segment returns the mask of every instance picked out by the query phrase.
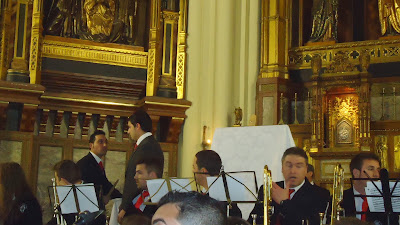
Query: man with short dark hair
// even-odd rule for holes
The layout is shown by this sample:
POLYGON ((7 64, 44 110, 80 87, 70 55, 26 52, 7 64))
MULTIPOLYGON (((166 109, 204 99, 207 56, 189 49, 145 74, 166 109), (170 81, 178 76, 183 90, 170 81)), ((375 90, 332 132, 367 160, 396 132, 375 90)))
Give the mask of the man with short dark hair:
MULTIPOLYGON (((321 196, 314 186, 310 184, 306 178, 308 157, 302 148, 292 147, 285 151, 282 157, 282 170, 284 181, 272 184, 272 206, 274 206, 274 212, 271 218, 271 224, 290 225, 299 225, 303 224, 303 221, 308 221, 310 225, 316 225, 320 224, 319 213, 325 211, 330 196, 321 196)), ((262 223, 264 209, 262 204, 256 204, 253 210, 250 214, 248 221, 252 221, 252 214, 257 214, 257 224, 262 223)), ((259 201, 263 201, 264 196, 263 187, 261 185, 258 196, 259 201)))
POLYGON ((144 215, 151 219, 158 207, 154 205, 149 205, 143 204, 148 201, 150 196, 149 195, 147 184, 147 180, 161 178, 162 174, 163 168, 159 160, 151 159, 143 159, 137 162, 136 169, 135 179, 138 189, 142 192, 136 196, 132 201, 133 207, 128 208, 127 214, 137 214, 144 215))
MULTIPOLYGON (((193 171, 196 182, 206 191, 207 191, 209 187, 207 181, 207 177, 212 176, 218 176, 220 173, 222 165, 222 162, 219 154, 212 150, 204 150, 197 152, 194 158, 193 165, 193 171)), ((232 203, 232 207, 229 211, 229 216, 242 217, 242 214, 236 203, 232 203)), ((224 210, 226 213, 226 208, 227 204, 224 204, 224 210)))
POLYGON ((127 164, 125 175, 125 180, 123 192, 122 201, 120 208, 120 211, 118 215, 118 221, 121 223, 129 207, 132 207, 132 201, 140 192, 138 189, 134 178, 136 173, 136 166, 139 161, 146 158, 158 160, 163 168, 164 164, 164 156, 159 143, 157 141, 153 136, 151 132, 152 130, 152 121, 149 115, 142 109, 138 109, 134 114, 129 117, 128 126, 129 127, 128 132, 130 138, 136 142, 133 152, 127 164))
POLYGON ((56 184, 59 186, 69 185, 74 184, 80 184, 82 183, 80 170, 78 166, 72 161, 70 160, 63 160, 54 165, 53 169, 55 173, 56 184))
MULTIPOLYGON (((343 200, 341 205, 345 212, 345 217, 355 217, 363 221, 372 222, 376 224, 386 224, 386 219, 387 219, 385 214, 380 214, 370 213, 368 203, 365 197, 355 197, 355 195, 366 195, 365 189, 367 180, 353 180, 353 184, 352 188, 348 189, 343 192, 343 200)), ((353 178, 368 178, 368 176, 371 178, 380 178, 380 170, 381 165, 379 157, 373 153, 369 152, 361 152, 354 157, 351 161, 350 166, 350 170, 353 178)), ((397 222, 394 224, 398 224, 398 220, 397 222)))
MULTIPOLYGON (((89 140, 90 152, 76 163, 80 169, 82 175, 82 179, 87 183, 93 183, 97 186, 102 186, 102 193, 104 196, 103 201, 106 205, 110 199, 106 199, 105 197, 108 193, 113 187, 113 185, 108 179, 105 172, 104 165, 102 158, 107 154, 108 148, 108 141, 105 135, 105 131, 97 130, 90 136, 89 140)), ((111 194, 111 199, 118 198, 122 196, 120 192, 116 189, 114 189, 111 194)))
POLYGON ((191 225, 195 224, 208 225, 225 225, 226 219, 218 201, 206 195, 195 192, 170 192, 160 199, 158 206, 159 207, 152 219, 152 225, 191 225))

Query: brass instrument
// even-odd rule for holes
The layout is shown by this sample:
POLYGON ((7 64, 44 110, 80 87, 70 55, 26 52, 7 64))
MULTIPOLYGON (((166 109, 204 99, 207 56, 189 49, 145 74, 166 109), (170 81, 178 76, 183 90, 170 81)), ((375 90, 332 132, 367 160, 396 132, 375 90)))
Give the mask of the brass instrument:
POLYGON ((265 165, 264 170, 264 184, 263 189, 264 197, 263 201, 264 205, 264 225, 268 225, 270 224, 270 220, 272 209, 271 204, 272 200, 271 196, 272 184, 272 180, 271 171, 269 170, 267 165, 265 165))
POLYGON ((338 163, 335 167, 334 172, 333 193, 332 202, 331 221, 330 225, 335 225, 336 221, 338 221, 341 213, 345 210, 340 206, 340 204, 343 199, 344 176, 344 169, 342 168, 340 163, 338 163))
POLYGON ((66 221, 64 220, 62 215, 60 211, 59 205, 60 205, 57 192, 56 186, 57 186, 55 178, 52 178, 53 189, 54 199, 54 217, 56 217, 57 225, 66 225, 66 221))

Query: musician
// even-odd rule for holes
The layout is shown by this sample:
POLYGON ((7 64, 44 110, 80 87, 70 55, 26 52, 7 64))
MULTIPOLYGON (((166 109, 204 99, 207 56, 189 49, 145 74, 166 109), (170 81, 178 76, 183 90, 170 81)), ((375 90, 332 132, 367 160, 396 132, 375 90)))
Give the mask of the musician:
MULTIPOLYGON (((366 221, 373 222, 376 224, 386 224, 387 218, 385 214, 378 214, 370 212, 366 198, 358 197, 353 196, 356 195, 365 195, 365 189, 367 180, 353 180, 353 187, 344 191, 343 194, 343 201, 341 205, 344 211, 346 217, 355 217, 361 220, 366 221), (355 212, 362 212, 365 214, 358 214, 355 212)), ((372 153, 368 152, 362 152, 355 156, 351 161, 350 165, 350 169, 353 178, 368 178, 368 176, 372 178, 379 178, 380 176, 379 172, 381 165, 380 160, 378 156, 372 153)), ((390 224, 398 224, 398 218, 396 222, 390 224)))
MULTIPOLYGON (((272 205, 274 208, 274 212, 271 218, 271 224, 290 225, 301 225, 303 220, 308 221, 310 225, 316 225, 320 224, 319 213, 325 211, 330 195, 321 196, 317 189, 306 179, 308 157, 302 148, 292 147, 285 151, 282 157, 282 172, 285 180, 272 184, 272 205)), ((263 217, 264 209, 262 203, 257 203, 250 214, 248 221, 252 221, 252 214, 257 214, 257 224, 263 223, 263 217)), ((263 186, 259 188, 258 201, 263 201, 264 197, 263 186)))
MULTIPOLYGON (((202 150, 197 153, 194 158, 193 165, 193 171, 196 181, 201 187, 203 192, 208 191, 207 177, 212 176, 219 176, 222 165, 221 157, 215 151, 211 150, 202 150)), ((236 203, 232 203, 232 207, 229 212, 229 216, 242 217, 242 214, 236 203)), ((224 209, 226 210, 226 206, 228 205, 224 205, 224 209)))
MULTIPOLYGON (((55 174, 56 185, 58 186, 62 186, 76 184, 82 184, 83 182, 81 179, 81 175, 79 167, 72 161, 70 160, 63 160, 54 165, 53 169, 55 174)), ((63 214, 62 217, 65 221, 67 225, 71 225, 72 224, 76 221, 76 218, 77 214, 73 213, 75 214, 63 214)), ((47 224, 48 225, 55 225, 58 223, 57 222, 56 218, 52 218, 47 224)))
MULTIPOLYGON (((104 168, 104 164, 102 159, 106 154, 108 150, 108 141, 105 135, 105 131, 97 130, 90 136, 89 140, 90 152, 76 163, 79 167, 81 172, 82 178, 86 183, 93 183, 97 186, 102 186, 103 201, 106 205, 110 199, 107 197, 108 192, 113 188, 113 184, 111 184, 106 175, 104 168)), ((116 189, 114 189, 111 194, 110 198, 112 199, 119 198, 123 195, 116 189)))
POLYGON ((150 159, 141 159, 136 166, 136 173, 134 178, 137 184, 138 189, 142 192, 134 198, 132 202, 132 207, 129 207, 127 211, 128 214, 136 214, 143 215, 151 219, 158 207, 154 205, 149 205, 143 204, 148 201, 150 197, 149 194, 147 184, 147 180, 161 178, 162 174, 163 168, 161 164, 158 160, 150 159))
POLYGON ((123 218, 127 212, 127 209, 132 206, 132 201, 140 192, 137 187, 134 177, 135 177, 136 169, 137 162, 145 158, 149 158, 157 160, 164 166, 164 158, 162 150, 160 145, 151 133, 152 129, 152 121, 149 115, 143 110, 139 108, 134 114, 129 117, 128 126, 129 127, 128 132, 130 138, 136 141, 134 151, 130 157, 126 169, 125 176, 125 180, 123 192, 122 201, 120 208, 120 211, 118 215, 118 220, 121 224, 123 218))
POLYGON ((330 194, 329 190, 326 189, 315 184, 314 181, 315 174, 314 173, 314 166, 310 164, 308 164, 307 167, 307 172, 306 177, 309 182, 320 192, 321 196, 330 196, 330 194))
MULTIPOLYGON (((56 184, 57 186, 74 185, 82 184, 86 183, 81 179, 81 173, 80 169, 77 164, 76 164, 71 160, 63 160, 54 165, 53 169, 55 174, 56 184)), ((62 216, 65 221, 67 225, 72 225, 76 221, 78 214, 74 213, 70 214, 63 214, 62 216)), ((104 214, 100 214, 91 224, 102 225, 106 224, 106 217, 104 214)), ((46 225, 57 225, 57 221, 56 218, 52 218, 46 225)), ((99 193, 99 190, 96 190, 97 194, 99 193)))

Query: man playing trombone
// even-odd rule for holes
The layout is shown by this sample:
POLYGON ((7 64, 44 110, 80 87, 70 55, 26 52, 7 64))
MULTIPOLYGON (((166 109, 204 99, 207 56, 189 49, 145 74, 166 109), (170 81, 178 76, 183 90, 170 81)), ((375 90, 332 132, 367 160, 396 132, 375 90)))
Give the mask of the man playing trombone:
MULTIPOLYGON (((320 223, 319 213, 324 212, 330 197, 327 194, 321 197, 321 193, 306 179, 308 158, 305 152, 301 148, 295 147, 291 147, 285 151, 282 157, 282 172, 284 177, 284 181, 273 183, 271 192, 273 211, 269 224, 278 225, 300 225, 304 224, 317 225, 320 223)), ((263 224, 263 217, 264 209, 262 203, 257 203, 251 213, 248 221, 252 222, 252 214, 257 214, 257 224, 263 224)), ((261 202, 264 198, 263 186, 261 186, 258 193, 258 198, 261 202)))

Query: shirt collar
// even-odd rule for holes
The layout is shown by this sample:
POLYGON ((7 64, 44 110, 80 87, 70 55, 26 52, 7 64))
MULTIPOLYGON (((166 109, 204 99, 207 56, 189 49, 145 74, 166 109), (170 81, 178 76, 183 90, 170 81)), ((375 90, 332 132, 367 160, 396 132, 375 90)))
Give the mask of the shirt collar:
MULTIPOLYGON (((288 188, 290 189, 294 189, 294 191, 291 196, 291 197, 304 185, 305 181, 304 179, 303 182, 299 185, 293 188, 288 188)), ((286 187, 286 182, 284 182, 284 187, 286 187)))
POLYGON ((100 157, 97 156, 97 155, 90 151, 90 152, 95 159, 97 163, 100 163, 102 161, 100 157))
POLYGON ((136 145, 138 145, 147 137, 151 136, 153 134, 151 132, 147 132, 145 133, 139 137, 136 143, 136 145))

